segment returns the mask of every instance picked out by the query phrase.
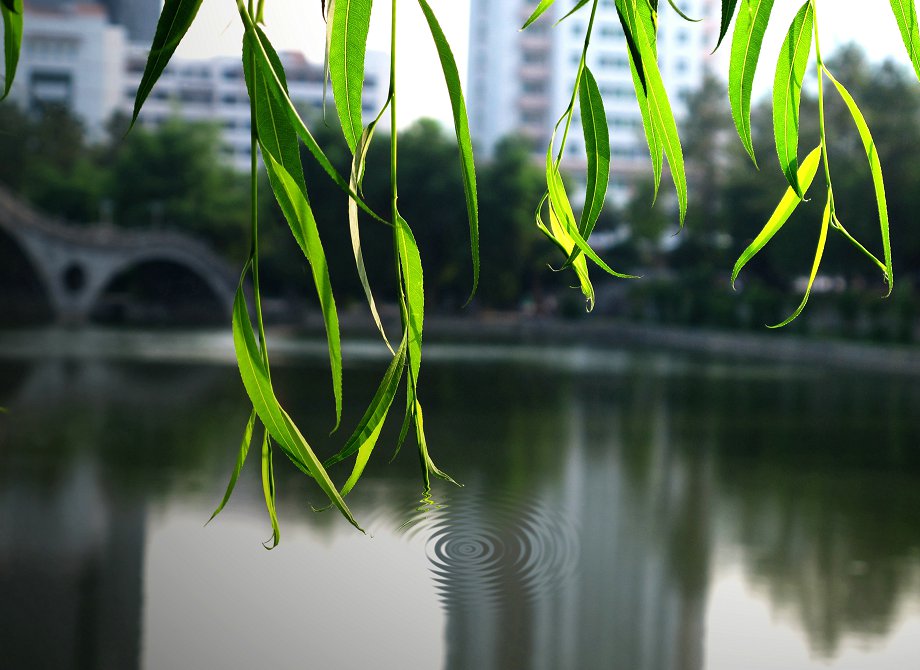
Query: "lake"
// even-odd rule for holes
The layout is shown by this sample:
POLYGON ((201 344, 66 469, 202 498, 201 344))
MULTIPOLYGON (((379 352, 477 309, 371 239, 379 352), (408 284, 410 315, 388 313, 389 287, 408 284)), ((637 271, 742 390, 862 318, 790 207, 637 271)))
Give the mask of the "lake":
MULTIPOLYGON (((358 533, 335 512, 313 512, 324 498, 282 455, 275 460, 281 535, 278 549, 262 548, 271 531, 262 498, 257 444, 228 508, 205 528, 230 476, 249 409, 233 361, 229 332, 45 331, 0 334, 0 466, 0 668, 24 668, 277 668, 739 670, 903 670, 920 667, 920 377, 812 366, 807 362, 765 363, 700 355, 596 347, 430 344, 420 382, 429 445, 435 462, 464 486, 435 482, 430 498, 423 498, 414 444, 388 465, 401 417, 393 415, 367 470, 348 501, 367 534, 358 533)), ((346 345, 343 428, 330 439, 334 413, 323 343, 280 335, 270 340, 278 396, 321 456, 335 452, 358 421, 387 364, 382 347, 370 341, 346 345)), ((339 464, 332 478, 344 483, 350 465, 339 464)))

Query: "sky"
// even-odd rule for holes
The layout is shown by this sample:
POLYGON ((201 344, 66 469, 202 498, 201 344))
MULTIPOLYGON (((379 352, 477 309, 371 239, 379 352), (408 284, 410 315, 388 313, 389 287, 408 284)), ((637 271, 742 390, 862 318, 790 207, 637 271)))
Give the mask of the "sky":
MULTIPOLYGON (((450 122, 450 103, 443 85, 439 60, 418 3, 411 0, 400 0, 398 20, 398 66, 399 124, 402 128, 416 118, 428 116, 450 122)), ((893 56, 901 63, 909 63, 888 0, 817 0, 822 52, 825 56, 849 41, 858 41, 874 61, 893 56)), ((325 25, 322 19, 320 0, 266 0, 266 31, 277 49, 303 51, 310 60, 322 62, 325 25)), ((242 31, 234 3, 229 0, 204 0, 198 17, 179 51, 182 56, 238 55, 242 31)), ((763 48, 755 82, 755 95, 767 94, 772 83, 774 66, 780 46, 793 16, 801 5, 801 0, 776 0, 763 48)), ((462 79, 466 81, 469 21, 469 2, 462 0, 428 0, 453 48, 462 79)), ((376 0, 368 49, 387 53, 389 46, 390 2, 376 0)), ((727 72, 730 33, 714 59, 716 71, 724 78, 727 72)), ((569 7, 574 0, 558 0, 563 7, 569 7)), ((672 11, 661 3, 662 13, 672 11)), ((677 18, 663 16, 663 21, 677 18)))

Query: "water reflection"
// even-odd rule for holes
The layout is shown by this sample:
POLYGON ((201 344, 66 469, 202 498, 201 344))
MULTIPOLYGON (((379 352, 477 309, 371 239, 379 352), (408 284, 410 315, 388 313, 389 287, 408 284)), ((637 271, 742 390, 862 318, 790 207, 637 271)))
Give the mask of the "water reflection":
MULTIPOLYGON (((203 340, 210 364, 192 364, 193 355, 117 359, 87 355, 0 361, 0 404, 12 410, 0 422, 0 645, 5 668, 251 667, 256 662, 315 667, 575 668, 600 666, 644 670, 695 670, 736 667, 724 661, 735 648, 756 659, 778 659, 782 626, 794 626, 799 640, 782 668, 845 667, 854 641, 870 648, 871 668, 901 668, 920 659, 920 640, 901 634, 920 620, 920 427, 913 413, 920 402, 916 381, 801 368, 751 367, 616 352, 599 375, 581 368, 478 361, 467 355, 455 366, 450 349, 435 350, 424 380, 427 423, 440 465, 465 484, 464 489, 437 488, 430 504, 419 507, 416 465, 407 455, 394 465, 372 464, 367 481, 352 494, 352 505, 373 538, 356 535, 334 515, 306 512, 316 494, 292 468, 278 468, 283 545, 271 554, 258 547, 268 529, 261 515, 257 472, 243 479, 229 511, 204 531, 201 527, 221 493, 247 413, 236 375, 203 340), (742 628, 748 613, 765 606, 780 621, 742 628), (743 595, 724 586, 737 577, 746 586, 743 595)), ((325 428, 331 419, 323 361, 292 344, 274 376, 281 396, 304 424, 325 428)), ((360 418, 363 389, 373 389, 378 371, 370 354, 347 368, 345 426, 360 418)), ((318 437, 314 446, 328 453, 335 441, 318 437)))

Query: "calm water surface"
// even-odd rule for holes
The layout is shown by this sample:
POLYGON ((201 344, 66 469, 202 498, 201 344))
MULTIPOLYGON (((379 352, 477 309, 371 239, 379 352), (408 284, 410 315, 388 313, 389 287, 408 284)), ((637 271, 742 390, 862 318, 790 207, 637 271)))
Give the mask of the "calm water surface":
MULTIPOLYGON (((283 544, 269 553, 260 544, 271 533, 262 502, 256 453, 226 511, 205 529, 204 525, 225 487, 248 413, 226 334, 52 332, 0 335, 0 443, 0 664, 1 668, 278 668, 738 670, 907 670, 920 667, 920 380, 810 367, 708 360, 688 356, 609 350, 431 345, 422 381, 428 435, 434 458, 465 487, 436 486, 431 501, 421 501, 417 461, 410 448, 392 465, 385 464, 399 424, 391 426, 350 503, 369 536, 355 532, 336 514, 311 512, 322 495, 284 460, 276 460, 283 544)), ((274 376, 280 397, 319 452, 329 455, 359 418, 386 364, 376 344, 346 348, 346 404, 342 435, 327 439, 333 418, 322 344, 276 338, 274 376)))

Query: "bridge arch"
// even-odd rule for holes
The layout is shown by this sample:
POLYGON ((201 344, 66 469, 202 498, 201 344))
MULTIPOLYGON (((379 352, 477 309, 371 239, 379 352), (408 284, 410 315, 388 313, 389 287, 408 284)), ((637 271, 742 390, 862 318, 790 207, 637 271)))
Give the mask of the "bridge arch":
POLYGON ((38 323, 52 321, 54 314, 53 307, 46 280, 39 264, 26 247, 17 239, 2 227, 0 227, 0 302, 4 307, 3 320, 7 323, 38 323))

